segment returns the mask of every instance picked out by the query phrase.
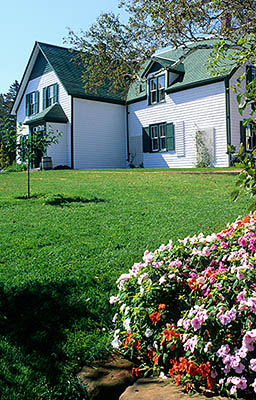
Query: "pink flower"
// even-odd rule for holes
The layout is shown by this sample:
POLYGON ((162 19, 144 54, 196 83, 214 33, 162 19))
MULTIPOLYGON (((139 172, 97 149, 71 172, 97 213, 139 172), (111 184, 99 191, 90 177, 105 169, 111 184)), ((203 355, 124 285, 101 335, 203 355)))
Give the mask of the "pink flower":
POLYGON ((220 244, 221 247, 225 249, 227 249, 229 246, 228 242, 221 241, 220 244))
POLYGON ((256 372, 256 359, 251 359, 250 362, 250 367, 252 371, 256 372))
POLYGON ((244 237, 240 237, 238 240, 238 244, 242 247, 246 247, 247 243, 247 241, 244 237))
POLYGON ((229 355, 230 349, 229 345, 222 345, 219 350, 218 350, 216 354, 217 354, 218 357, 223 357, 227 355, 228 353, 229 355))
POLYGON ((254 350, 254 346, 253 344, 255 340, 256 336, 256 329, 249 331, 244 335, 243 340, 243 347, 247 347, 245 348, 249 351, 253 351, 254 350))
POLYGON ((191 324, 193 327, 195 331, 201 328, 202 323, 197 316, 195 317, 191 320, 191 324))
POLYGON ((187 340, 186 342, 183 346, 185 351, 186 351, 190 350, 193 354, 194 352, 194 350, 198 342, 197 337, 195 336, 192 338, 187 340))
POLYGON ((256 394, 256 379, 255 379, 252 385, 253 389, 254 387, 254 391, 256 394))

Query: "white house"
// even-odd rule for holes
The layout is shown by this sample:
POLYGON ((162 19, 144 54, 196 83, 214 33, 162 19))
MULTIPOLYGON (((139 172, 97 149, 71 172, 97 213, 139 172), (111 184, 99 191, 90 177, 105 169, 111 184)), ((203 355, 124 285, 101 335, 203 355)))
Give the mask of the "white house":
MULTIPOLYGON (((180 48, 159 53, 148 62, 142 72, 143 83, 137 82, 130 88, 126 102, 120 94, 113 93, 106 87, 101 87, 96 94, 85 94, 81 76, 83 70, 72 62, 73 54, 67 48, 36 42, 22 79, 18 93, 13 106, 12 113, 17 115, 17 124, 23 124, 23 134, 26 135, 30 132, 52 128, 61 132, 62 136, 58 144, 52 145, 48 148, 47 155, 52 157, 53 166, 66 165, 76 169, 126 168, 131 164, 148 168, 177 168, 194 167, 197 161, 196 132, 203 132, 204 142, 212 165, 218 167, 228 166, 230 161, 227 152, 227 144, 233 144, 238 148, 242 140, 248 150, 255 144, 255 133, 252 125, 245 129, 242 125, 243 118, 239 114, 235 94, 229 89, 236 82, 236 76, 242 73, 233 69, 232 65, 228 66, 227 72, 217 77, 212 77, 207 65, 211 50, 207 48, 195 48, 193 43, 188 46, 195 49, 184 58, 182 63, 176 63, 184 54, 185 50, 180 48)), ((256 71, 250 68, 252 74, 256 71)), ((208 39, 207 44, 212 44, 208 39)))

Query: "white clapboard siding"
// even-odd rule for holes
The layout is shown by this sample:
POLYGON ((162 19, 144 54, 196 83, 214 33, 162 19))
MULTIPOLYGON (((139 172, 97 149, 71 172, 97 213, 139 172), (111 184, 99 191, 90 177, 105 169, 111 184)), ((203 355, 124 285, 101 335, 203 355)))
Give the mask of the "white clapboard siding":
POLYGON ((178 157, 186 156, 185 155, 185 125, 184 121, 180 122, 176 122, 175 127, 175 134, 176 152, 178 157))
MULTIPOLYGON (((71 166, 71 160, 70 139, 71 131, 70 133, 71 125, 70 123, 71 119, 71 96, 69 96, 54 71, 48 73, 29 81, 21 102, 17 111, 17 124, 18 126, 30 119, 26 115, 26 94, 36 91, 39 91, 39 112, 43 111, 43 88, 51 85, 58 82, 59 90, 59 102, 63 109, 69 121, 66 125, 65 132, 65 139, 67 142, 69 149, 67 156, 65 155, 64 159, 66 160, 65 164, 71 166)), ((23 125, 22 130, 22 134, 29 134, 29 129, 27 125, 23 125)), ((60 151, 62 151, 61 146, 60 147, 60 151)), ((56 147, 55 154, 57 150, 56 147)), ((64 130, 64 128, 61 129, 64 130)))
POLYGON ((74 98, 73 110, 74 130, 74 168, 79 169, 95 169, 118 168, 122 168, 126 167, 126 143, 125 120, 126 113, 125 106, 103 102, 88 100, 74 98))
POLYGON ((214 126, 215 134, 215 157, 214 166, 219 167, 228 166, 227 145, 226 116, 225 87, 224 82, 219 82, 185 90, 166 95, 166 101, 160 104, 148 106, 146 99, 129 105, 129 137, 142 135, 142 127, 146 127, 152 124, 161 123, 174 123, 175 129, 180 135, 181 123, 184 122, 184 156, 178 155, 182 152, 181 137, 178 138, 178 148, 176 139, 176 148, 174 152, 150 153, 143 153, 144 168, 159 168, 163 167, 178 168, 194 167, 196 164, 196 155, 195 134, 198 129, 203 130, 214 126))
POLYGON ((48 147, 47 152, 47 156, 51 157, 52 158, 53 168, 60 165, 66 165, 70 166, 69 161, 69 142, 67 124, 65 123, 47 123, 47 130, 52 129, 57 133, 61 133, 61 137, 58 139, 58 143, 56 144, 52 144, 48 147))

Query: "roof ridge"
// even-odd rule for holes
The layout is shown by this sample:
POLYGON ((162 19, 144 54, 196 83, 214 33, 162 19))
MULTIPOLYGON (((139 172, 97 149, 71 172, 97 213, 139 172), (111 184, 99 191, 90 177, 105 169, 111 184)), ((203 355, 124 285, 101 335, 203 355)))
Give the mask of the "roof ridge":
POLYGON ((66 47, 58 45, 55 45, 48 43, 37 41, 36 40, 36 44, 40 45, 39 46, 43 45, 44 46, 52 47, 62 49, 64 50, 77 52, 78 50, 73 49, 70 47, 66 47))

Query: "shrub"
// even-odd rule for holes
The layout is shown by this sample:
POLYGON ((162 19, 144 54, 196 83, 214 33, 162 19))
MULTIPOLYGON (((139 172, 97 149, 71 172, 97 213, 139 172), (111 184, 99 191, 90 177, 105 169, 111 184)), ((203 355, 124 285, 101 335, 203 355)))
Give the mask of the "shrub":
POLYGON ((135 374, 168 376, 185 385, 188 391, 202 390, 221 394, 255 396, 256 388, 256 278, 255 260, 256 240, 255 232, 256 216, 251 214, 243 219, 239 219, 219 233, 206 236, 202 234, 181 240, 175 245, 170 241, 167 245, 163 245, 153 253, 145 251, 142 263, 134 264, 127 274, 122 274, 118 280, 118 295, 110 297, 110 301, 116 308, 112 345, 116 350, 137 361, 140 366, 134 370, 135 374))
POLYGON ((13 164, 6 168, 6 172, 22 172, 27 170, 27 164, 23 163, 17 164, 19 163, 13 163, 13 164))
POLYGON ((9 164, 9 160, 8 156, 5 151, 3 144, 0 144, 0 170, 6 169, 7 168, 9 164))

